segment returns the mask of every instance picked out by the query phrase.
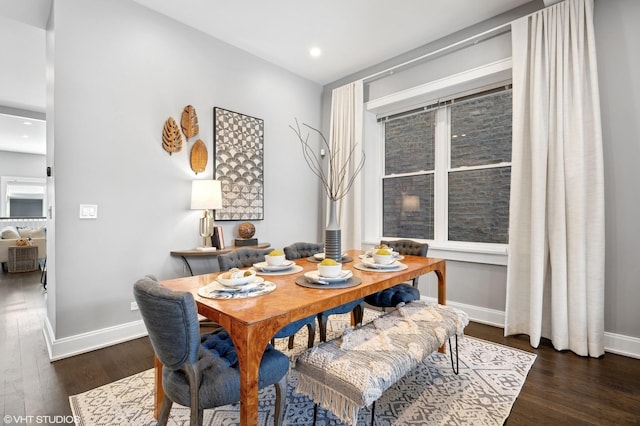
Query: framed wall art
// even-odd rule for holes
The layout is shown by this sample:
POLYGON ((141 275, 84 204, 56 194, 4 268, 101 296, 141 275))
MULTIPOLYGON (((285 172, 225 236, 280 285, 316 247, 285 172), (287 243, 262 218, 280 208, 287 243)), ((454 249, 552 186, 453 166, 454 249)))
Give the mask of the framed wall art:
POLYGON ((264 167, 263 160, 264 138, 264 120, 214 106, 214 147, 213 151, 214 169, 214 179, 221 181, 223 197, 223 208, 215 210, 215 220, 262 220, 264 215, 264 167))

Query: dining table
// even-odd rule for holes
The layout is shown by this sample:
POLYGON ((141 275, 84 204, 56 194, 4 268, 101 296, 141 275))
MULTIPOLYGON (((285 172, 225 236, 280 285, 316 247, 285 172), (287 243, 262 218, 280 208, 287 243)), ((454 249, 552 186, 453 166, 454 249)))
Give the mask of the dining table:
MULTIPOLYGON (((364 250, 349 250, 344 253, 342 268, 352 273, 352 278, 358 285, 348 286, 305 286, 299 284, 306 273, 317 271, 318 261, 312 257, 295 260, 295 272, 269 273, 263 276, 272 288, 271 292, 254 297, 219 299, 201 296, 202 288, 212 283, 220 273, 213 273, 160 281, 160 284, 175 291, 191 292, 194 296, 199 314, 217 323, 227 331, 233 340, 238 357, 240 377, 240 425, 245 426, 258 426, 258 372, 263 352, 275 334, 283 327, 295 321, 341 305, 434 271, 437 277, 437 296, 439 304, 446 305, 446 263, 445 259, 406 255, 400 260, 402 268, 376 270, 362 267, 361 257, 366 255, 364 250)), ((164 394, 162 388, 162 364, 155 358, 155 397, 154 416, 158 417, 164 394)))

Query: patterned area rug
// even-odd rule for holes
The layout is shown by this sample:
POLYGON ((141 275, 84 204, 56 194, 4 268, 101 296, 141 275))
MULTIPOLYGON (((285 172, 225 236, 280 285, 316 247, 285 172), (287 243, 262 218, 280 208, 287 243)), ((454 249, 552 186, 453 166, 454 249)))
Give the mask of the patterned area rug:
MULTIPOLYGON (((459 376, 453 373, 449 354, 434 353, 420 365, 384 393, 376 403, 376 426, 395 425, 503 425, 535 359, 534 354, 467 336, 459 339, 459 376)), ((156 425, 153 416, 153 369, 143 372, 69 398, 73 414, 80 419, 78 425, 156 425)), ((290 372, 285 425, 311 425, 313 417, 313 402, 294 391, 297 381, 296 371, 292 368, 290 372)), ((239 424, 239 406, 235 404, 205 411, 203 424, 214 426, 239 424)), ((259 425, 272 425, 275 394, 272 386, 260 391, 259 425)), ((306 349, 306 333, 302 331, 296 335, 296 346, 290 351, 286 349, 287 339, 279 339, 275 347, 291 356, 293 366, 297 355, 306 349)), ((169 425, 186 425, 190 422, 188 408, 173 404, 169 425)), ((348 315, 337 315, 330 318, 329 337, 338 335, 348 324, 348 315)), ((317 426, 339 426, 344 425, 332 413, 319 409, 317 426)), ((358 425, 370 425, 371 409, 362 409, 359 413, 358 425)), ((365 321, 371 320, 377 314, 366 309, 365 321)))

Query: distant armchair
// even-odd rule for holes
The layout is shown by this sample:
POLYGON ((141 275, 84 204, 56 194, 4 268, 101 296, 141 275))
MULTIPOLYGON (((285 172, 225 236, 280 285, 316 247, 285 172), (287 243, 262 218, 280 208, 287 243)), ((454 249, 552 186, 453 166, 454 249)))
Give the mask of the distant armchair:
POLYGON ((318 253, 322 253, 324 250, 324 244, 320 243, 315 243, 297 242, 288 246, 284 247, 285 258, 291 260, 303 258, 310 257, 318 253))
POLYGON ((265 260, 264 256, 270 253, 271 249, 239 248, 228 253, 219 255, 218 260, 220 271, 227 271, 233 268, 249 267, 256 263, 261 262, 265 260))
MULTIPOLYGON (((162 381, 165 396, 158 423, 166 426, 173 402, 191 408, 190 425, 202 425, 203 410, 238 402, 240 397, 239 367, 235 348, 229 334, 223 329, 200 336, 196 304, 192 294, 187 292, 176 292, 161 286, 151 275, 135 282, 133 291, 157 358, 163 364, 162 381)), ((264 351, 259 370, 259 388, 275 384, 276 394, 274 425, 282 425, 286 399, 287 377, 289 366, 289 358, 268 344, 264 351)))
MULTIPOLYGON (((232 268, 236 268, 249 267, 256 263, 261 262, 265 260, 264 256, 269 253, 272 249, 241 248, 227 254, 222 254, 218 256, 220 271, 226 271, 232 268)), ((316 327, 314 315, 298 320, 287 325, 278 331, 273 338, 282 338, 289 337, 288 348, 293 348, 294 342, 294 336, 302 327, 307 326, 308 330, 308 347, 310 348, 314 345, 316 327)))
MULTIPOLYGON (((402 283, 376 293, 366 296, 364 300, 367 304, 382 308, 391 308, 396 306, 400 303, 408 303, 420 299, 420 293, 417 287, 418 283, 418 277, 415 277, 411 284, 402 283)), ((402 255, 413 255, 426 257, 428 249, 428 243, 422 243, 406 239, 401 240, 387 241, 381 240, 380 244, 384 244, 391 248, 395 251, 402 255)))

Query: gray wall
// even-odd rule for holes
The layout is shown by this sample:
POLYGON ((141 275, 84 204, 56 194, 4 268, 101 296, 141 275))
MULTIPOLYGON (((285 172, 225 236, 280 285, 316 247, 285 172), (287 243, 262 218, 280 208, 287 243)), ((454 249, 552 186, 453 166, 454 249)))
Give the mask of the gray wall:
MULTIPOLYGON (((640 153, 640 87, 637 78, 640 67, 640 52, 636 43, 640 38, 640 3, 636 0, 595 0, 595 24, 602 112, 606 202, 606 251, 605 332, 640 339, 640 309, 636 308, 640 296, 640 263, 638 257, 640 250, 640 227, 637 219, 640 215, 640 198, 638 192, 640 153)), ((447 297, 449 301, 467 305, 488 318, 500 319, 505 307, 506 267, 494 265, 447 261, 447 297)), ((418 49, 325 86, 323 93, 323 127, 328 128, 331 90, 353 80, 365 77, 501 24, 544 7, 541 1, 533 1, 523 7, 452 35, 418 49)), ((420 288, 423 295, 436 297, 435 280, 430 277, 421 279, 420 288)), ((410 87, 429 81, 415 73, 406 72, 410 79, 401 88, 410 87)), ((391 91, 382 88, 385 81, 377 81, 375 93, 383 95, 391 91)), ((496 58, 495 50, 491 50, 490 58, 496 58)), ((399 83, 394 79, 391 89, 399 83)), ((440 59, 439 64, 448 63, 440 59)))
POLYGON ((640 50, 638 46, 640 39, 640 3, 636 0, 597 0, 595 4, 595 24, 603 133, 603 141, 605 168, 606 233, 605 276, 605 330, 627 336, 640 337, 640 310, 637 305, 640 298, 640 226, 637 221, 640 216, 640 192, 638 185, 640 178, 640 86, 638 79, 640 72, 640 50))
MULTIPOLYGON (((265 220, 255 222, 257 238, 278 248, 297 240, 318 241, 319 203, 316 177, 308 171, 299 149, 299 144, 289 126, 295 119, 320 126, 320 86, 158 14, 128 0, 68 0, 55 2, 48 51, 55 75, 48 87, 53 100, 46 109, 52 136, 48 141, 48 162, 54 162, 55 199, 52 244, 56 263, 50 267, 50 320, 57 339, 129 323, 140 319, 138 312, 130 311, 133 281, 149 273, 163 279, 185 275, 181 260, 169 256, 171 250, 192 248, 199 244, 198 219, 202 212, 189 210, 191 181, 196 178, 189 166, 189 145, 171 156, 161 148, 162 127, 169 115, 178 120, 183 107, 191 103, 199 115, 200 135, 212 155, 212 107, 217 106, 265 119, 265 220), (98 220, 79 220, 79 204, 98 204, 98 220)), ((236 235, 238 222, 216 222, 223 226, 228 243, 236 235)), ((212 160, 197 178, 212 178, 212 160)))

